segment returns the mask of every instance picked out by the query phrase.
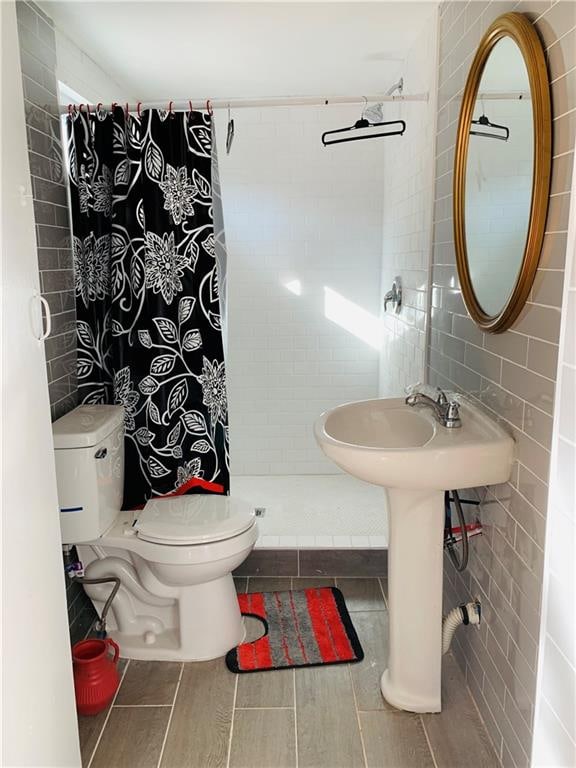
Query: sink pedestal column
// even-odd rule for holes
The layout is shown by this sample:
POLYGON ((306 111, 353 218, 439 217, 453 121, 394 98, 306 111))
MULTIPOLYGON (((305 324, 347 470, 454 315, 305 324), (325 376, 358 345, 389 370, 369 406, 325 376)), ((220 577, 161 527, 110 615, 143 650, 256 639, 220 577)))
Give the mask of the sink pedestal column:
POLYGON ((444 495, 442 491, 393 489, 386 489, 389 501, 388 599, 389 607, 389 647, 388 666, 381 679, 382 694, 389 703, 400 709, 415 712, 439 712, 441 708, 441 668, 444 495))

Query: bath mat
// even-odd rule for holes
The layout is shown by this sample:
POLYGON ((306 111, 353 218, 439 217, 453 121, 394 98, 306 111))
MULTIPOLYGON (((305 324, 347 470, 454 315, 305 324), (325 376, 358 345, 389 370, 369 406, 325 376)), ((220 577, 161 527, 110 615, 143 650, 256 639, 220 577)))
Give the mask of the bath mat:
POLYGON ((265 635, 255 641, 241 644, 227 653, 226 662, 228 669, 236 673, 242 673, 299 667, 358 662, 365 657, 340 590, 331 586, 301 590, 239 594, 238 598, 242 615, 259 618, 265 626, 265 635))

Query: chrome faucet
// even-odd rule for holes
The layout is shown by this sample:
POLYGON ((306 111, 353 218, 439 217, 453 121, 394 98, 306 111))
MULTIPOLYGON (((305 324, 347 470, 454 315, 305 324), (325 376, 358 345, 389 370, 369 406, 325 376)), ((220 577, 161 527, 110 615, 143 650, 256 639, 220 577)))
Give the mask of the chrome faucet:
POLYGON ((410 406, 420 405, 429 407, 433 410, 436 420, 446 428, 460 428, 462 424, 459 413, 459 404, 454 400, 449 401, 444 391, 440 389, 436 400, 421 392, 414 392, 406 397, 405 403, 410 406))

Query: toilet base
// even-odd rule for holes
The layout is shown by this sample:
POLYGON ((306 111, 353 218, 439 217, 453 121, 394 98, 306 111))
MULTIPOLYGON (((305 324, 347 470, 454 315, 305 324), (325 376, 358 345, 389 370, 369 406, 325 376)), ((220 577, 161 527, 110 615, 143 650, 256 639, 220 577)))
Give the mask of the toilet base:
POLYGON ((205 661, 222 657, 231 649, 243 641, 246 634, 244 623, 239 608, 233 579, 230 574, 207 583, 181 588, 177 599, 179 618, 178 627, 163 626, 160 622, 154 622, 154 627, 133 633, 112 629, 107 633, 120 647, 120 655, 124 658, 138 660, 175 661, 205 661))

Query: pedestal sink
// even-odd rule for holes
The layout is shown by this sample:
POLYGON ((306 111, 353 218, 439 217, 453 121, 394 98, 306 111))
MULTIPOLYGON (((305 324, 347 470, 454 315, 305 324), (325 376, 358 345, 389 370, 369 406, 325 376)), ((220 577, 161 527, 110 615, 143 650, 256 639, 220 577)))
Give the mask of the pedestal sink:
POLYGON ((388 667, 382 675, 381 688, 385 699, 397 708, 414 712, 437 712, 441 710, 441 657, 444 491, 505 482, 510 476, 514 454, 514 441, 495 421, 465 401, 459 401, 462 427, 454 429, 443 428, 431 411, 420 406, 411 407, 402 399, 376 399, 345 404, 323 414, 315 423, 315 436, 324 453, 346 472, 365 481, 385 487, 388 496, 390 537, 388 559, 389 641, 388 667))

